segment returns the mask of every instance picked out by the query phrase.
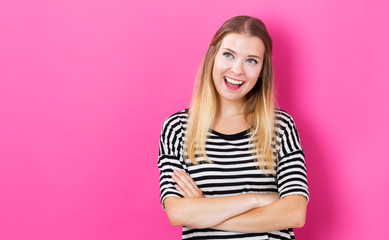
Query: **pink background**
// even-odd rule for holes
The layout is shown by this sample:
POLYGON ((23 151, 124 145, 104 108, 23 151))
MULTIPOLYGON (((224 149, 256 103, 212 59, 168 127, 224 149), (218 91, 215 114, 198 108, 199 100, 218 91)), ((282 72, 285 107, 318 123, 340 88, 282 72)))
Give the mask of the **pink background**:
POLYGON ((159 203, 159 194, 157 160, 159 135, 162 122, 167 116, 188 106, 195 74, 213 34, 224 21, 233 16, 245 14, 261 18, 267 25, 274 42, 274 61, 279 103, 281 107, 291 113, 297 123, 306 155, 311 196, 305 228, 296 230, 297 239, 381 239, 387 228, 388 204, 388 158, 386 153, 389 116, 388 110, 389 74, 388 2, 384 0, 380 1, 242 0, 186 1, 60 0, 2 1, 0 10, 0 240, 21 239, 43 240, 59 239, 180 239, 180 228, 171 227, 159 203))

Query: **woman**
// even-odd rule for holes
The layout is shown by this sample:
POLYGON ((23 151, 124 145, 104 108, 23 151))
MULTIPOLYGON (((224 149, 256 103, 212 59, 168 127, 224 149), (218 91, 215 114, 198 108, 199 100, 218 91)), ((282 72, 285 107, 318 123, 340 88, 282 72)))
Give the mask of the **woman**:
POLYGON ((308 196, 308 191, 304 155, 293 119, 288 113, 274 107, 272 59, 271 61, 272 42, 264 24, 258 19, 246 16, 237 16, 225 22, 215 35, 203 60, 190 108, 174 114, 166 119, 162 128, 158 165, 160 173, 161 202, 172 226, 183 226, 183 239, 294 239, 293 229, 304 226, 308 196))

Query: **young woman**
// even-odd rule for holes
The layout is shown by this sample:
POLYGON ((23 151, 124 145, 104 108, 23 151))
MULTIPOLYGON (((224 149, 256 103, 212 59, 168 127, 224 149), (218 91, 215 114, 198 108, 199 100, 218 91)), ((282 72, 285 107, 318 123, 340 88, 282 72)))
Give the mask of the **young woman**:
POLYGON ((288 113, 274 107, 273 91, 272 42, 264 24, 258 19, 246 16, 240 16, 227 20, 216 33, 203 60, 190 108, 174 114, 167 118, 163 125, 161 134, 158 167, 160 171, 161 202, 172 226, 183 226, 183 239, 294 239, 293 228, 303 227, 305 221, 308 192, 304 155, 294 121, 288 113))

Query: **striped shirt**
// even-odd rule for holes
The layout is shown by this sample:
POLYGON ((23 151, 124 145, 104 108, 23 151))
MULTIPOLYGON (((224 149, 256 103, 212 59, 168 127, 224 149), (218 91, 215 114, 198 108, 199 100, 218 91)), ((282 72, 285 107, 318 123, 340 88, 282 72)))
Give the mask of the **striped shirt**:
MULTIPOLYGON (((294 194, 299 194, 309 198, 304 155, 297 130, 292 117, 283 110, 275 109, 276 120, 275 125, 276 136, 273 140, 273 154, 277 157, 274 163, 275 170, 265 172, 259 169, 254 159, 248 130, 235 134, 227 135, 211 130, 206 143, 206 153, 211 163, 205 162, 196 165, 184 159, 183 145, 187 123, 188 113, 187 109, 169 116, 163 123, 160 140, 158 165, 160 173, 160 197, 162 205, 165 198, 170 196, 183 197, 174 187, 175 183, 171 177, 174 169, 181 169, 191 176, 197 185, 202 191, 205 197, 211 197, 228 196, 249 193, 279 193, 280 198, 294 194)), ((195 229, 183 226, 182 239, 295 239, 293 229, 286 229, 265 233, 244 233, 230 232, 211 229, 195 229)))

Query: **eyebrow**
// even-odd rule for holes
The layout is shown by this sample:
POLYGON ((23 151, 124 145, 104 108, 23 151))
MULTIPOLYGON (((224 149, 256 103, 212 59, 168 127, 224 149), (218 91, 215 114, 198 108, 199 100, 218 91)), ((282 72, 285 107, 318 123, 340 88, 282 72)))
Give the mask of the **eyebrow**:
MULTIPOLYGON (((236 54, 236 52, 229 48, 222 48, 225 50, 229 51, 234 54, 236 54)), ((255 55, 248 55, 248 57, 261 59, 259 56, 255 55)))

